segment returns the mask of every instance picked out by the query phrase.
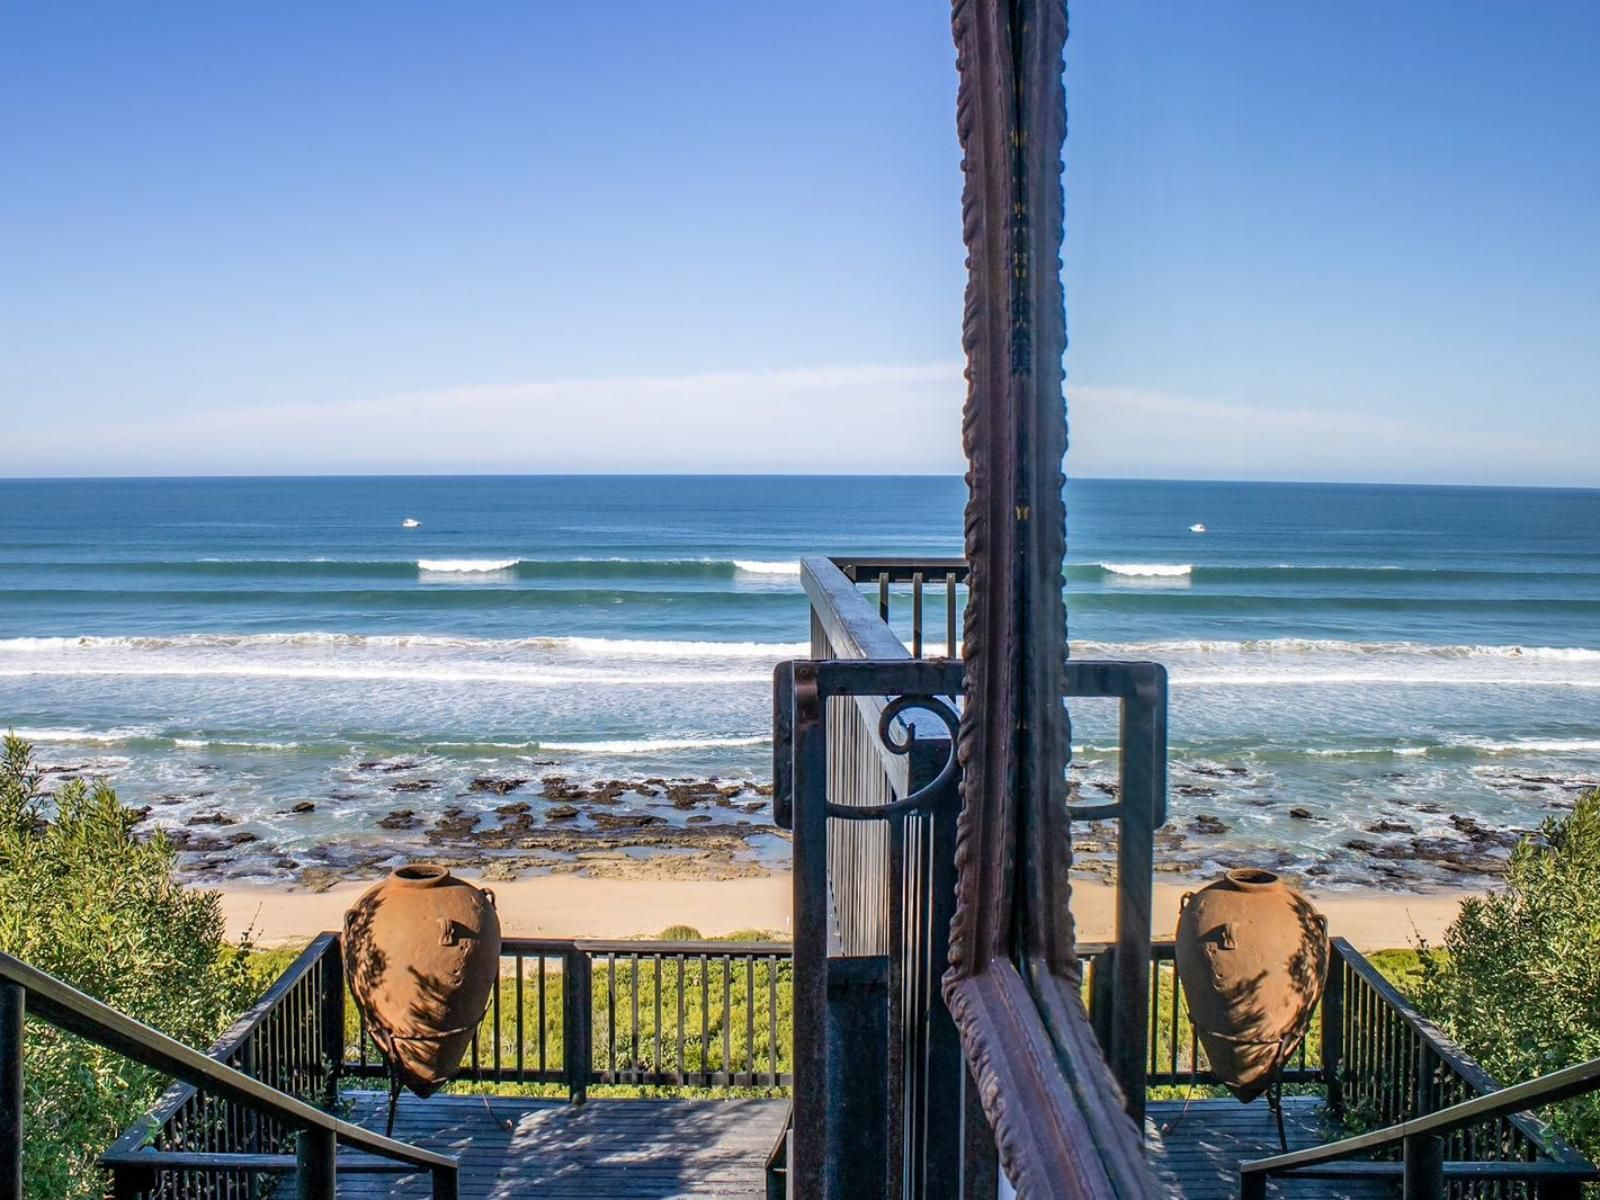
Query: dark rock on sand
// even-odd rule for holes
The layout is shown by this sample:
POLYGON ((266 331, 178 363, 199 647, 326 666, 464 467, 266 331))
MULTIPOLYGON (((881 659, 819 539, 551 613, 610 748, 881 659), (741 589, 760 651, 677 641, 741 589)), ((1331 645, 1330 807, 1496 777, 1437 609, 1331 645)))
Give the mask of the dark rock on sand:
POLYGON ((655 814, 637 814, 591 813, 589 818, 597 827, 604 830, 637 829, 666 824, 665 818, 655 814))

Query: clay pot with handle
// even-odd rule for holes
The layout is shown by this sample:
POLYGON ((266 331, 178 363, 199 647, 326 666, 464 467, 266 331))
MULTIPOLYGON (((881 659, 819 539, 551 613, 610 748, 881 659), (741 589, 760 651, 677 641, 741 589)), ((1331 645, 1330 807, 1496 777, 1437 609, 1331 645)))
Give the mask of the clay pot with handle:
POLYGON ((1239 1100, 1247 1102, 1266 1090, 1305 1035, 1313 1011, 1321 997, 1328 969, 1329 947, 1325 918, 1302 896, 1273 872, 1256 869, 1232 870, 1197 893, 1185 896, 1178 923, 1175 948, 1176 966, 1194 1026, 1216 1076, 1239 1100))
POLYGON ((418 864, 401 867, 368 891, 345 913, 343 951, 350 990, 374 1040, 404 1085, 425 1098, 452 1078, 472 1041, 498 980, 501 933, 492 894, 452 875, 443 866, 418 864))

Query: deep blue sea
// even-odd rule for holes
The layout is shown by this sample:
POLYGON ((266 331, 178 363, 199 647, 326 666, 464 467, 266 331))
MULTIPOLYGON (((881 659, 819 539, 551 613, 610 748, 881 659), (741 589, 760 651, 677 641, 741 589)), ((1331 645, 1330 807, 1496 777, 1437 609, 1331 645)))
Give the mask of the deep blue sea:
MULTIPOLYGON (((222 808, 260 840, 231 857, 234 872, 268 875, 321 841, 385 838, 375 821, 396 806, 395 778, 433 781, 408 804, 492 808, 504 799, 466 792, 479 775, 768 777, 771 664, 804 653, 809 624, 796 561, 806 552, 957 556, 965 487, 956 478, 770 477, 431 477, 0 482, 0 721, 33 738, 45 763, 104 774, 167 825, 222 808), (317 804, 311 817, 287 812, 302 799, 317 804)), ((1600 777, 1600 491, 1081 480, 1069 485, 1068 620, 1074 655, 1156 658, 1172 671, 1173 818, 1180 829, 1203 813, 1227 826, 1212 842, 1353 880, 1371 864, 1345 843, 1396 837, 1380 823, 1406 824, 1419 836, 1460 837, 1462 816, 1496 827, 1530 827, 1600 777)), ((1110 715, 1082 705, 1074 715, 1080 779, 1114 777, 1110 715)))

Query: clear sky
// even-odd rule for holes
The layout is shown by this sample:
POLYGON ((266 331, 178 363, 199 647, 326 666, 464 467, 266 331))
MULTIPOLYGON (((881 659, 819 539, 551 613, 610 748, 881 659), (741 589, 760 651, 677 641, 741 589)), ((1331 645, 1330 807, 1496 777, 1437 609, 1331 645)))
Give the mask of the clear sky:
MULTIPOLYGON (((0 474, 406 471, 957 471, 962 248, 949 12, 939 0, 683 0, 679 3, 266 4, 10 1, 0 6, 0 474)), ((1600 484, 1600 4, 1455 1, 1329 5, 1080 0, 1070 7, 1068 176, 1070 471, 1099 475, 1600 484)))

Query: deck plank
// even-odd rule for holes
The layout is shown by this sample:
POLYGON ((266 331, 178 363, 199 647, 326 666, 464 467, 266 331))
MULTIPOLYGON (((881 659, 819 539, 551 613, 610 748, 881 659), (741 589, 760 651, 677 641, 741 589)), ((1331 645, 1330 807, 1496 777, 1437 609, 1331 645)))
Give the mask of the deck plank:
MULTIPOLYGON (((698 1101, 592 1100, 582 1105, 528 1098, 436 1096, 424 1101, 408 1095, 401 1102, 394 1133, 399 1139, 461 1157, 461 1200, 508 1200, 535 1196, 552 1200, 585 1197, 595 1200, 672 1200, 707 1197, 758 1200, 765 1195, 765 1163, 783 1122, 786 1102, 759 1100, 698 1101)), ((351 1176, 340 1179, 340 1200, 424 1200, 431 1195, 430 1181, 423 1175, 351 1176)), ((387 1098, 377 1093, 351 1093, 353 1120, 370 1128, 382 1130, 387 1098)))
MULTIPOLYGON (((578 1200, 735 1200, 761 1200, 765 1162, 783 1121, 785 1102, 756 1100, 716 1101, 592 1100, 578 1107, 559 1100, 438 1096, 423 1101, 407 1095, 401 1102, 395 1133, 400 1139, 461 1156, 461 1200, 578 1200)), ((1276 1131, 1267 1105, 1206 1100, 1151 1103, 1146 1132, 1152 1163, 1170 1195, 1188 1200, 1234 1200, 1238 1195, 1237 1163, 1277 1152, 1276 1131)), ((427 1200, 432 1191, 425 1175, 344 1175, 339 1186, 340 1200, 427 1200)), ((1388 1200, 1395 1192, 1383 1181, 1306 1181, 1269 1185, 1270 1193, 1288 1200, 1388 1200)), ((1317 1144, 1337 1135, 1324 1120, 1319 1099, 1299 1097, 1286 1100, 1286 1126, 1292 1148, 1317 1144)), ((352 1118, 370 1128, 382 1129, 386 1097, 376 1093, 352 1093, 352 1118)))
MULTIPOLYGON (((1236 1200, 1239 1195, 1238 1163, 1279 1153, 1280 1147, 1272 1114, 1263 1100, 1245 1106, 1232 1100, 1207 1100, 1184 1103, 1180 1101, 1153 1102, 1148 1106, 1147 1141, 1153 1166, 1171 1194, 1189 1200, 1236 1200)), ((1396 1192, 1383 1181, 1331 1181, 1306 1179, 1286 1182, 1269 1181, 1269 1194, 1289 1200, 1389 1200, 1396 1192)), ((1321 1099, 1312 1097, 1285 1098, 1285 1129, 1291 1150, 1316 1145, 1342 1135, 1325 1121, 1321 1099)))

